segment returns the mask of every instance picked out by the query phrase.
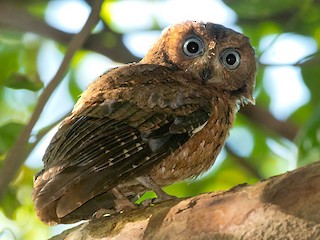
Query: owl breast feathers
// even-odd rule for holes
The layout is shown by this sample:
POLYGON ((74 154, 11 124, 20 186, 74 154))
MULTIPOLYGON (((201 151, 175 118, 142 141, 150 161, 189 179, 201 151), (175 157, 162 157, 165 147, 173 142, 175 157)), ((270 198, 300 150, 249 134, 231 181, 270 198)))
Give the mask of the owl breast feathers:
POLYGON ((45 168, 35 177, 33 197, 37 214, 42 221, 49 224, 68 223, 90 218, 98 211, 103 209, 112 214, 127 207, 134 208, 134 201, 147 190, 154 190, 160 199, 165 199, 167 195, 160 188, 185 179, 196 177, 211 167, 223 145, 234 120, 235 114, 242 104, 254 102, 253 95, 256 67, 255 53, 246 36, 218 24, 188 21, 167 28, 143 59, 139 63, 126 65, 109 71, 90 84, 76 104, 71 115, 64 120, 47 149, 43 159, 45 168))

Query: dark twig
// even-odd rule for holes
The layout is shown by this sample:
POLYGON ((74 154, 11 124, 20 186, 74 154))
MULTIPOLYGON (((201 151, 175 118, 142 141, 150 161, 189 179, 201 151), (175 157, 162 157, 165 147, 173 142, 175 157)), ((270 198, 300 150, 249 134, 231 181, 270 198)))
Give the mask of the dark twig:
POLYGON ((99 17, 102 1, 103 0, 95 0, 92 9, 91 13, 86 23, 81 31, 73 37, 70 43, 61 65, 56 74, 52 80, 43 91, 39 98, 38 102, 32 115, 30 120, 23 130, 12 149, 8 153, 3 163, 0 173, 0 198, 2 197, 8 186, 25 160, 28 146, 28 141, 32 130, 34 126, 38 120, 41 113, 45 105, 52 93, 56 88, 62 80, 66 73, 70 62, 72 58, 76 51, 82 47, 85 41, 90 34, 92 29, 97 23, 99 21, 99 17))
POLYGON ((237 162, 238 163, 243 167, 253 176, 260 180, 264 178, 263 177, 260 172, 259 172, 257 168, 256 168, 249 162, 247 161, 250 159, 245 159, 236 154, 228 145, 227 143, 225 146, 225 148, 229 154, 233 156, 237 162))
POLYGON ((298 128, 290 122, 288 121, 281 121, 275 118, 271 113, 260 107, 258 105, 254 106, 247 105, 246 107, 242 108, 241 108, 240 112, 246 116, 252 121, 261 126, 272 131, 277 134, 291 141, 293 141, 295 138, 298 132, 298 128))

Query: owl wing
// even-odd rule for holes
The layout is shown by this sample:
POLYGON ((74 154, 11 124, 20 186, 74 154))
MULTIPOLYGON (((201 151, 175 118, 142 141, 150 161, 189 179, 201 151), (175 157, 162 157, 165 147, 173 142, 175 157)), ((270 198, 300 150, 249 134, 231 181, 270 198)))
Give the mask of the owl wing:
POLYGON ((43 209, 53 202, 59 199, 56 209, 58 217, 64 217, 92 198, 110 190, 118 184, 148 173, 148 170, 186 142, 192 135, 192 131, 206 122, 210 114, 210 99, 200 94, 197 85, 191 77, 176 71, 154 65, 134 65, 108 72, 90 85, 77 104, 71 116, 64 121, 51 142, 44 157, 45 169, 36 177, 34 196, 36 209, 43 209))

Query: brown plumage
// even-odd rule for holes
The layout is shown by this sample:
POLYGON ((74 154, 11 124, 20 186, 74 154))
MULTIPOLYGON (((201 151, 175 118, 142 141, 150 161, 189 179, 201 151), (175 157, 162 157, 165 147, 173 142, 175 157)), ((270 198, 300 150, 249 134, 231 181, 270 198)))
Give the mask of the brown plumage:
POLYGON ((44 156, 44 169, 36 175, 33 196, 36 211, 41 220, 49 224, 68 223, 90 218, 101 209, 111 213, 135 206, 126 199, 133 201, 148 189, 153 189, 162 200, 167 198, 161 187, 189 178, 195 177, 211 167, 223 145, 234 120, 235 114, 241 104, 254 101, 252 97, 255 79, 256 63, 253 49, 248 38, 241 34, 217 24, 187 21, 173 26, 165 30, 159 39, 143 59, 138 64, 129 64, 109 71, 90 84, 77 103, 71 115, 63 121, 58 131, 52 140, 44 156))

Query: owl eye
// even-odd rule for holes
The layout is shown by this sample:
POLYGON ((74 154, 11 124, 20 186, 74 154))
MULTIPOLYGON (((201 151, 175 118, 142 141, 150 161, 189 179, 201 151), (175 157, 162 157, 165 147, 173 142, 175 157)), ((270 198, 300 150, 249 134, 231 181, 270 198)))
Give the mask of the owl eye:
POLYGON ((187 56, 191 57, 195 57, 200 55, 203 54, 204 49, 204 45, 202 41, 197 37, 190 37, 192 38, 188 38, 183 45, 183 51, 187 56))
POLYGON ((234 70, 235 69, 240 65, 241 57, 239 53, 236 50, 232 49, 228 49, 224 51, 221 56, 221 61, 224 65, 224 66, 230 70, 234 70))

